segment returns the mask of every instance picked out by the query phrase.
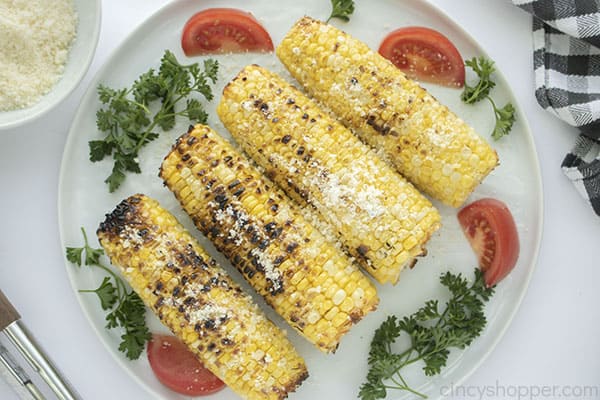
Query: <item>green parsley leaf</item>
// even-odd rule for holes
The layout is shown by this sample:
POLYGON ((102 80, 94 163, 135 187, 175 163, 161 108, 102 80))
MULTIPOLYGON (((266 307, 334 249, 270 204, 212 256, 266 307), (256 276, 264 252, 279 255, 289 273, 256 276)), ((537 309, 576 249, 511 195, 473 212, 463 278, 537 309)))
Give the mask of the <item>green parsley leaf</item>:
POLYGON ((66 256, 67 260, 78 265, 79 266, 81 266, 81 258, 84 248, 80 248, 68 247, 66 249, 66 256))
POLYGON ((503 136, 508 135, 515 121, 515 108, 511 103, 507 103, 503 108, 498 109, 490 96, 490 91, 495 87, 495 83, 491 79, 491 74, 495 71, 494 62, 483 57, 475 58, 465 61, 465 65, 473 70, 478 75, 479 80, 475 86, 470 86, 465 83, 465 87, 461 95, 461 100, 467 104, 472 104, 487 98, 492 105, 495 117, 495 126, 491 136, 494 140, 498 140, 503 136))
POLYGON ((111 154, 114 147, 114 143, 106 141, 100 140, 89 141, 90 157, 90 161, 94 162, 102 160, 105 156, 109 156, 111 154))
POLYGON ((331 0, 332 11, 326 22, 329 22, 331 19, 336 18, 340 19, 346 22, 348 22, 350 18, 349 17, 353 14, 355 5, 353 0, 331 0))
POLYGON ((99 264, 99 259, 103 254, 103 250, 101 249, 93 249, 89 247, 86 247, 85 264, 88 265, 95 265, 99 264))
MULTIPOLYGON (((104 277, 104 278, 100 286, 91 292, 96 293, 101 303, 101 308, 104 310, 108 310, 112 308, 118 300, 117 289, 112 283, 109 277, 104 277)), ((87 292, 86 290, 81 292, 87 292)))
POLYGON ((496 119, 495 127, 493 131, 492 136, 496 141, 510 132, 515 121, 515 108, 511 103, 507 103, 502 109, 498 109, 492 101, 492 103, 496 119))
POLYGON ((477 75, 479 79, 475 86, 470 86, 465 83, 465 87, 461 96, 462 101, 469 105, 480 101, 486 98, 495 84, 491 79, 491 74, 495 71, 494 62, 483 57, 478 58, 474 57, 470 60, 465 61, 465 65, 471 68, 477 75))
POLYGON ((82 255, 84 255, 84 261, 85 265, 98 265, 100 257, 104 254, 102 249, 95 249, 90 246, 88 242, 87 235, 83 227, 80 228, 84 238, 84 247, 66 247, 66 256, 67 260, 79 266, 83 265, 82 264, 82 255))
POLYGON ((100 257, 103 253, 102 249, 90 248, 85 230, 81 228, 84 240, 84 247, 66 247, 67 260, 81 267, 83 255, 86 265, 94 266, 106 272, 110 276, 105 276, 99 287, 93 290, 79 290, 83 293, 95 293, 99 299, 101 308, 106 311, 111 311, 106 314, 107 329, 120 328, 124 331, 118 348, 130 359, 137 359, 143 351, 145 343, 150 339, 151 335, 146 323, 145 315, 146 309, 140 297, 132 290, 128 291, 125 282, 114 272, 100 262, 100 257))
POLYGON ((363 400, 385 399, 388 389, 406 390, 425 399, 425 395, 416 391, 410 387, 402 375, 403 368, 415 362, 422 362, 425 376, 438 375, 447 362, 451 348, 464 348, 480 335, 487 322, 483 311, 485 304, 493 295, 493 288, 487 288, 480 270, 475 268, 475 279, 471 284, 460 274, 445 273, 440 278, 440 283, 447 288, 451 295, 444 310, 440 313, 438 300, 429 300, 416 312, 399 320, 396 316, 389 316, 374 333, 370 348, 368 360, 369 370, 365 381, 359 388, 359 398, 363 400), (405 333, 410 339, 410 346, 399 353, 393 352, 392 345, 405 333))
POLYGON ((98 98, 103 106, 96 112, 96 123, 99 130, 105 134, 104 139, 89 141, 90 157, 91 162, 103 160, 106 156, 112 156, 114 163, 110 174, 105 180, 110 192, 114 192, 125 180, 127 172, 140 173, 139 163, 137 159, 140 149, 158 137, 157 127, 166 132, 175 126, 179 116, 193 121, 206 122, 206 114, 199 100, 188 96, 198 94, 208 101, 212 100, 213 94, 209 81, 214 84, 217 78, 218 64, 215 60, 204 60, 203 69, 197 64, 181 65, 171 51, 166 50, 162 58, 159 70, 151 69, 140 75, 129 88, 113 89, 101 84, 98 88, 98 98), (185 108, 179 105, 185 101, 185 108))
POLYGON ((125 175, 122 168, 120 164, 115 163, 112 171, 110 175, 103 181, 109 185, 109 192, 112 193, 122 184, 125 179, 125 175))
POLYGON ((113 315, 110 318, 112 327, 115 323, 125 328, 125 334, 121 335, 122 342, 120 343, 119 350, 125 353, 129 359, 138 359, 143 350, 145 342, 150 339, 151 335, 145 323, 145 307, 140 297, 135 292, 131 291, 125 295, 118 307, 111 313, 113 315))
POLYGON ((196 99, 187 99, 186 111, 191 121, 195 121, 197 123, 201 123, 205 124, 207 122, 208 114, 204 110, 200 102, 196 99))

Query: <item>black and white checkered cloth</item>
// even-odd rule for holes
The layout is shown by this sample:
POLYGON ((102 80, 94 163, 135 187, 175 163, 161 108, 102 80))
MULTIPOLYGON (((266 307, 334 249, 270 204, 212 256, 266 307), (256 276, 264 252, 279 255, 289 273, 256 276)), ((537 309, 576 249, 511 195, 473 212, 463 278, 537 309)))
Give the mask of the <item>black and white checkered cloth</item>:
POLYGON ((534 63, 536 87, 536 97, 541 106, 569 124, 580 128, 581 133, 575 145, 565 158, 562 164, 563 171, 573 182, 578 190, 590 203, 596 213, 600 216, 600 0, 512 0, 514 4, 533 15, 534 63))

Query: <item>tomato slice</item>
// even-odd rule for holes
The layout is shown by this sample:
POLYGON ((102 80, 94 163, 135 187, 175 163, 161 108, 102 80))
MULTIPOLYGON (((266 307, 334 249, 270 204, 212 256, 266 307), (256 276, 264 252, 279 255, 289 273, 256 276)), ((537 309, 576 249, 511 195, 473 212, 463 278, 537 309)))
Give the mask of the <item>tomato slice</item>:
POLYGON ((479 265, 484 275, 486 284, 489 288, 502 280, 514 267, 518 258, 520 248, 518 235, 514 219, 506 204, 498 200, 490 198, 486 198, 473 202, 458 212, 458 219, 460 224, 479 260, 479 265))
POLYGON ((184 27, 181 42, 184 53, 188 56, 209 54, 270 51, 274 49, 270 35, 251 14, 237 9, 229 8, 210 8, 197 13, 188 20, 184 27))
POLYGON ((390 61, 410 78, 451 87, 463 87, 465 82, 465 71, 464 62, 459 52, 449 39, 439 32, 429 28, 421 27, 406 27, 395 30, 385 37, 379 48, 379 53, 390 61))
POLYGON ((202 365, 195 355, 188 349, 186 345, 173 336, 162 335, 154 334, 152 338, 148 343, 147 352, 149 362, 154 373, 160 382, 175 392, 190 396, 196 396, 212 394, 220 390, 224 387, 224 383, 202 365))

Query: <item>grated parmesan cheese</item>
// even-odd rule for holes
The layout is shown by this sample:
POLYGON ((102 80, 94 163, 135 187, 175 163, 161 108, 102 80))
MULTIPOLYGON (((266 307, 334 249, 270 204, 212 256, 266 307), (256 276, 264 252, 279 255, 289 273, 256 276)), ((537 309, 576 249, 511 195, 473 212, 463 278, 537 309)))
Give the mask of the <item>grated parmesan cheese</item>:
POLYGON ((69 51, 76 35, 77 21, 73 0, 0 0, 0 111, 6 111, 28 107, 38 102, 43 95, 49 92, 63 74, 69 51))

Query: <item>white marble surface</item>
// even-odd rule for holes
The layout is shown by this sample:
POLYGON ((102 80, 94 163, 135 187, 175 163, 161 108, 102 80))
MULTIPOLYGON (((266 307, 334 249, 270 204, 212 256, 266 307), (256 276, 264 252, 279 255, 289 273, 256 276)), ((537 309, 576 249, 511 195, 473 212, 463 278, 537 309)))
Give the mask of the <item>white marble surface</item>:
MULTIPOLYGON (((597 247, 600 236, 600 221, 560 171, 560 162, 575 139, 575 131, 538 107, 534 97, 531 51, 530 18, 506 0, 430 0, 445 11, 479 41, 508 77, 532 128, 541 164, 545 199, 544 232, 537 266, 527 294, 512 324, 497 347, 479 369, 455 392, 455 399, 600 398, 600 320, 597 309, 600 299, 597 247)), ((110 53, 134 27, 167 0, 103 0, 103 24, 98 49, 90 70, 77 90, 52 113, 23 127, 0 133, 0 178, 3 188, 0 201, 0 287, 16 306, 39 341, 72 382, 85 399, 145 399, 149 397, 114 361, 96 336, 81 311, 66 275, 58 234, 57 213, 58 174, 66 135, 79 101, 91 78, 110 53)), ((0 379, 0 400, 17 398, 5 382, 0 379)))

